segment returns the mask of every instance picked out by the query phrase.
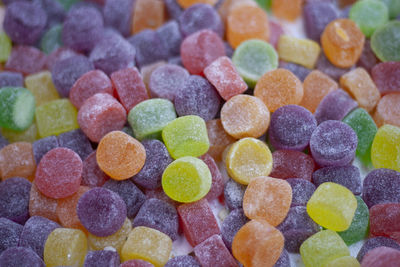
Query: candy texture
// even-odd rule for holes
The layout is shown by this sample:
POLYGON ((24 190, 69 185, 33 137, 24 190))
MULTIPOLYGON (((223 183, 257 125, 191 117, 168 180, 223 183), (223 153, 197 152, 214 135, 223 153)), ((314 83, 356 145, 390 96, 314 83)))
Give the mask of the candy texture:
POLYGON ((361 263, 363 267, 370 267, 374 266, 379 267, 389 266, 397 264, 400 259, 400 251, 397 250, 392 248, 384 247, 377 247, 368 252, 361 263))
POLYGON ((370 236, 385 236, 393 239, 399 243, 400 239, 399 237, 400 225, 400 203, 387 203, 383 204, 376 204, 370 208, 370 236))
POLYGON ((310 199, 316 188, 314 184, 313 184, 307 180, 298 178, 291 178, 286 180, 290 185, 292 189, 292 198, 291 207, 300 206, 306 206, 307 203, 309 199, 310 199))
POLYGON ((29 202, 29 193, 31 189, 31 183, 25 179, 18 177, 14 177, 6 180, 0 184, 0 216, 11 220, 18 223, 23 224, 28 220, 29 216, 29 210, 28 206, 29 202))
POLYGON ((400 166, 399 162, 400 158, 399 156, 400 152, 399 146, 400 134, 400 128, 398 127, 387 124, 378 129, 377 133, 372 144, 371 151, 371 157, 372 163, 375 168, 386 168, 395 170, 400 172, 400 166))
POLYGON ((227 217, 223 220, 221 227, 221 235, 222 239, 226 246, 229 250, 232 250, 232 244, 234 237, 239 230, 243 226, 248 222, 248 220, 244 213, 242 209, 236 209, 232 211, 231 211, 227 217))
POLYGON ((14 177, 22 177, 32 181, 35 175, 36 165, 31 144, 26 142, 18 142, 7 145, 0 150, 0 174, 3 180, 14 177))
POLYGON ((319 44, 311 40, 305 39, 301 39, 286 35, 282 35, 279 40, 278 49, 279 57, 284 60, 288 62, 292 62, 301 65, 310 69, 313 69, 318 59, 321 50, 319 44))
POLYGON ((11 247, 3 252, 0 256, 0 265, 3 266, 25 266, 40 267, 44 267, 45 265, 43 261, 35 252, 28 248, 20 247, 11 247))
POLYGON ((0 254, 7 249, 11 247, 15 247, 18 246, 20 238, 21 233, 23 229, 23 226, 10 220, 6 218, 0 218, 0 254))
POLYGON ((230 253, 223 242, 221 237, 218 235, 213 235, 195 247, 194 250, 196 257, 202 266, 207 267, 215 266, 215 264, 222 266, 231 267, 235 267, 239 265, 237 263, 230 253))

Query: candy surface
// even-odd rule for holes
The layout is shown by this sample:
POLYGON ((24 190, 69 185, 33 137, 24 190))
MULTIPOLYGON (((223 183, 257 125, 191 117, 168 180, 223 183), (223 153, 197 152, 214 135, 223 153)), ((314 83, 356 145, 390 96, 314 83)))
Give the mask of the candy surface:
POLYGON ((400 128, 398 127, 387 124, 378 129, 377 133, 372 144, 371 151, 371 156, 372 164, 377 168, 387 168, 395 170, 400 172, 399 156, 400 150, 398 149, 400 136, 400 128))

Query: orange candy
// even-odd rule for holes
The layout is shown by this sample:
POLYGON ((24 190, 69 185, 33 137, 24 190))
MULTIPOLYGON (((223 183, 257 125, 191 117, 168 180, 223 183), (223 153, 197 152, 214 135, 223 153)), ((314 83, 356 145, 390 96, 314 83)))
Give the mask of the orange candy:
POLYGON ((222 125, 221 119, 214 119, 216 120, 211 120, 206 122, 206 124, 210 145, 210 147, 207 153, 211 155, 215 161, 221 161, 222 159, 222 155, 226 147, 236 141, 234 138, 227 134, 222 125))
POLYGON ((300 15, 302 11, 303 0, 273 0, 272 3, 271 8, 273 13, 276 17, 292 21, 296 20, 300 15))
POLYGON ((29 181, 33 181, 36 168, 36 164, 33 153, 32 144, 27 142, 17 142, 8 145, 4 147, 0 150, 0 174, 3 180, 13 177, 22 177, 28 179, 29 181))
POLYGON ((258 98, 248 95, 236 95, 227 101, 223 106, 221 110, 221 122, 226 132, 233 137, 237 139, 248 137, 252 137, 257 138, 263 135, 267 131, 270 120, 270 114, 266 105, 258 98))
POLYGON ((254 92, 254 96, 258 97, 264 102, 272 113, 280 107, 291 104, 295 104, 296 105, 300 103, 303 97, 303 86, 301 82, 293 73, 288 70, 284 69, 278 69, 265 73, 259 80, 256 85, 254 92))
POLYGON ((96 157, 100 169, 112 178, 116 180, 125 180, 130 178, 139 172, 142 168, 145 162, 146 156, 145 150, 142 144, 134 138, 121 131, 112 131, 102 138, 97 148, 96 157))
POLYGON ((136 0, 135 7, 133 13, 133 19, 131 33, 135 34, 145 29, 156 29, 161 26, 164 22, 164 13, 165 15, 164 6, 164 2, 161 0, 136 0))
POLYGON ((257 6, 245 4, 238 4, 232 8, 228 16, 227 21, 227 39, 230 45, 234 48, 236 48, 243 42, 250 39, 259 39, 267 41, 269 40, 269 24, 267 15, 264 10, 257 6))
POLYGON ((290 184, 284 180, 276 178, 266 177, 258 177, 251 180, 245 192, 243 199, 243 209, 246 216, 251 219, 258 219, 266 221, 273 226, 279 225, 286 217, 292 201, 292 190, 290 184))
MULTIPOLYGON (((195 4, 200 4, 198 3, 214 5, 218 0, 177 0, 178 3, 181 7, 186 8, 187 8, 195 4)), ((148 0, 144 0, 146 1, 148 0)))
POLYGON ((393 93, 385 95, 381 98, 378 104, 374 115, 374 119, 378 127, 380 127, 385 124, 390 124, 395 126, 400 127, 400 93, 393 93))
POLYGON ((321 43, 325 54, 329 61, 334 65, 341 68, 348 68, 352 66, 357 62, 361 55, 364 45, 365 39, 364 35, 356 24, 356 23, 349 19, 338 19, 329 23, 322 34, 321 39, 321 43))
POLYGON ((304 95, 299 105, 300 105, 306 108, 311 112, 314 113, 319 104, 324 97, 329 93, 334 90, 338 89, 338 85, 335 81, 325 74, 317 70, 314 70, 306 77, 303 83, 304 95))
POLYGON ((228 15, 229 15, 231 11, 236 5, 243 4, 257 6, 257 4, 255 1, 251 0, 226 0, 219 6, 218 11, 218 12, 220 16, 224 23, 226 23, 228 15))
POLYGON ((29 212, 30 216, 41 216, 49 219, 53 221, 58 222, 58 217, 56 212, 57 208, 57 201, 58 200, 49 198, 44 195, 39 191, 34 183, 32 183, 31 192, 30 190, 29 208, 29 212))
POLYGON ((281 232, 272 226, 267 222, 263 220, 252 220, 245 224, 236 234, 233 240, 232 247, 232 253, 237 260, 246 267, 256 267, 260 266, 267 267, 272 267, 278 260, 282 252, 284 245, 284 238, 281 232))

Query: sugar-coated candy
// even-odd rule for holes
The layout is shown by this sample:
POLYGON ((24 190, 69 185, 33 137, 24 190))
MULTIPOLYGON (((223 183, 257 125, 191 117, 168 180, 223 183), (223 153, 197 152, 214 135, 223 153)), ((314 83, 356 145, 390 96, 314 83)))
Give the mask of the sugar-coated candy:
POLYGON ((140 259, 148 261, 157 267, 164 266, 169 259, 172 247, 172 241, 168 236, 161 232, 157 230, 146 227, 140 226, 134 228, 129 234, 127 239, 122 249, 121 256, 122 261, 127 261, 133 259, 140 259))
POLYGON ((395 170, 400 172, 400 148, 399 150, 400 142, 400 128, 389 124, 386 124, 379 128, 377 133, 372 144, 371 151, 371 157, 372 163, 375 168, 386 168, 395 170))
POLYGON ((290 267, 292 266, 291 263, 288 251, 285 249, 283 249, 281 254, 279 258, 273 267, 290 267))
POLYGON ((371 76, 382 96, 383 95, 390 93, 400 92, 399 88, 400 86, 400 62, 383 62, 385 63, 380 63, 374 66, 371 71, 371 76))
POLYGON ((134 0, 119 0, 115 1, 111 0, 106 0, 102 9, 103 16, 104 20, 104 25, 111 27, 119 32, 124 36, 128 36, 130 33, 130 25, 131 23, 134 5, 134 0))
POLYGON ((58 137, 58 145, 61 147, 69 148, 75 152, 80 156, 82 160, 85 160, 93 151, 93 149, 89 140, 85 135, 82 130, 78 129, 74 130, 60 134, 58 137))
POLYGON ((300 206, 306 206, 307 203, 309 199, 310 199, 316 188, 314 184, 307 180, 299 178, 291 178, 286 180, 290 185, 292 189, 292 198, 291 207, 300 206))
POLYGON ((326 182, 332 182, 344 186, 356 195, 360 195, 362 191, 362 184, 360 170, 356 166, 350 165, 344 166, 333 166, 321 168, 315 171, 312 175, 312 181, 317 187, 326 182))
POLYGON ((154 265, 147 261, 142 260, 138 259, 134 259, 136 260, 130 260, 126 261, 119 265, 119 267, 154 267, 154 265))
POLYGON ((68 197, 72 195, 78 191, 80 185, 83 165, 79 155, 67 148, 63 148, 55 148, 51 150, 43 156, 37 168, 34 182, 39 191, 48 197, 58 199, 68 197))
POLYGON ((234 256, 239 262, 245 266, 264 266, 272 267, 278 260, 282 252, 284 245, 284 238, 281 232, 264 220, 252 220, 247 223, 238 231, 233 240, 232 247, 232 251, 234 256))
MULTIPOLYGON (((156 98, 158 96, 153 96, 150 87, 150 78, 153 72, 159 67, 168 64, 170 64, 174 66, 181 66, 181 64, 173 62, 171 62, 177 58, 179 62, 180 61, 180 57, 179 56, 169 59, 167 63, 163 60, 158 61, 148 65, 144 66, 140 69, 140 73, 142 77, 143 83, 144 83, 147 90, 148 94, 150 97, 154 97, 156 98)), ((165 98, 169 99, 166 97, 158 97, 161 98, 165 98)), ((161 87, 162 86, 164 84, 160 83, 161 87)), ((185 70, 187 74, 188 77, 188 72, 185 70)))
POLYGON ((44 103, 54 100, 59 99, 58 93, 52 81, 51 74, 49 71, 43 71, 38 73, 27 76, 25 79, 26 88, 34 95, 35 99, 36 106, 39 106, 44 103))
POLYGON ((206 123, 210 146, 208 151, 207 153, 211 155, 216 162, 220 162, 222 159, 222 155, 226 147, 231 144, 236 140, 228 134, 226 132, 222 124, 221 119, 215 119, 207 122, 206 123))
POLYGON ((249 86, 249 87, 254 88, 258 80, 267 72, 276 69, 278 66, 278 55, 274 48, 270 44, 265 41, 260 40, 256 39, 252 39, 241 43, 235 50, 232 59, 233 62, 240 75, 249 86))
POLYGON ((218 1, 216 0, 176 0, 176 1, 181 7, 186 9, 195 4, 202 3, 213 5, 218 1))
POLYGON ((397 20, 400 13, 400 3, 394 0, 382 0, 386 5, 387 6, 389 11, 389 15, 390 19, 394 19, 397 15, 397 20))
POLYGON ((193 257, 189 255, 180 255, 182 256, 177 256, 172 258, 169 260, 168 261, 164 267, 182 267, 186 266, 197 267, 201 267, 200 263, 193 257))
POLYGON ((301 178, 306 180, 311 181, 311 176, 314 171, 315 167, 315 163, 311 156, 306 154, 299 151, 291 150, 277 150, 272 153, 273 165, 272 171, 269 176, 276 178, 286 179, 289 178, 301 178))
POLYGON ((307 203, 307 211, 310 217, 318 224, 328 229, 336 231, 343 231, 348 229, 354 217, 357 206, 357 201, 352 192, 345 187, 335 183, 327 182, 318 186, 316 190, 307 203))
POLYGON ((280 36, 284 34, 284 31, 281 24, 280 23, 275 21, 269 20, 269 24, 270 32, 269 41, 268 41, 276 50, 278 45, 278 44, 280 37, 280 36))
POLYGON ((349 267, 360 267, 360 263, 357 260, 357 259, 351 256, 342 256, 344 257, 337 258, 333 260, 328 262, 325 266, 328 267, 344 266, 349 267))
POLYGON ((302 206, 297 206, 289 209, 287 216, 284 221, 277 226, 277 228, 283 235, 285 239, 285 249, 292 253, 299 253, 299 250, 302 243, 308 238, 319 231, 320 231, 320 227, 308 216, 307 212, 306 207, 302 206))
POLYGON ((65 17, 67 9, 64 9, 64 5, 67 1, 58 1, 44 0, 40 0, 42 1, 37 1, 42 7, 47 14, 48 19, 47 22, 48 27, 62 22, 62 21, 65 17))
POLYGON ((308 74, 310 74, 312 70, 309 69, 300 65, 293 63, 287 62, 280 60, 279 63, 279 68, 283 68, 288 70, 292 72, 294 74, 303 82, 304 81, 308 74))
POLYGON ((159 27, 156 32, 164 46, 167 51, 168 57, 169 58, 177 56, 179 56, 180 52, 180 46, 183 38, 179 25, 177 21, 172 20, 159 27))
POLYGON ((220 230, 215 217, 214 216, 210 206, 206 199, 203 199, 196 202, 180 205, 177 209, 180 219, 181 225, 183 228, 183 232, 186 238, 190 245, 194 247, 215 234, 220 234, 220 230))
POLYGON ((30 127, 23 131, 17 131, 4 128, 0 128, 0 132, 8 141, 12 143, 15 142, 27 142, 32 143, 36 141, 39 137, 38 134, 37 126, 34 120, 30 127))
POLYGON ((322 51, 316 66, 318 70, 324 73, 329 76, 336 81, 338 81, 342 75, 346 73, 350 70, 352 69, 352 67, 348 68, 344 68, 338 67, 332 64, 325 55, 326 54, 322 51))
POLYGON ((324 230, 319 232, 318 232, 310 237, 305 241, 303 243, 300 248, 300 253, 303 261, 306 267, 316 266, 325 266, 328 262, 341 257, 346 256, 350 256, 349 249, 339 235, 335 232, 331 230, 324 230))
POLYGON ((380 236, 378 237, 368 238, 359 251, 357 255, 357 260, 361 263, 363 259, 366 254, 371 250, 378 247, 388 247, 393 248, 400 251, 400 244, 398 243, 393 239, 386 237, 380 236))
POLYGON ((238 265, 236 261, 232 256, 228 249, 226 247, 220 235, 215 234, 196 246, 194 248, 194 252, 197 259, 203 267, 209 267, 217 265, 221 266, 232 267, 237 267, 238 265))
MULTIPOLYGON (((69 48, 63 47, 61 47, 59 48, 47 56, 45 67, 51 71, 56 62, 70 57, 78 55, 78 53, 73 50, 69 48)), ((92 68, 94 68, 93 65, 92 68)))
POLYGON ((0 150, 4 147, 8 145, 9 143, 9 142, 2 134, 0 130, 0 150))
POLYGON ((18 142, 7 145, 0 150, 0 174, 3 180, 13 177, 22 177, 27 179, 31 181, 34 179, 35 173, 36 165, 31 144, 26 142, 18 142))
POLYGON ((91 188, 94 187, 99 187, 103 185, 109 178, 99 167, 97 163, 96 156, 96 151, 94 151, 83 161, 83 165, 82 178, 81 185, 87 186, 91 188))
POLYGON ((42 36, 40 40, 40 48, 44 53, 49 54, 54 51, 63 46, 61 38, 62 29, 62 25, 60 24, 55 24, 49 28, 42 36))
POLYGON ((272 155, 270 150, 268 146, 263 142, 257 139, 253 138, 243 138, 232 145, 226 155, 225 161, 228 173, 232 179, 239 183, 247 185, 253 178, 261 176, 268 176, 272 170, 272 155))
POLYGON ((253 178, 248 185, 243 198, 243 209, 246 216, 251 219, 266 220, 270 225, 275 226, 279 225, 285 218, 289 210, 292 199, 292 190, 290 184, 283 180, 274 178, 261 176, 253 178))
POLYGON ((76 265, 83 266, 85 257, 87 253, 87 239, 85 235, 81 230, 75 229, 62 228, 58 228, 51 232, 46 241, 44 249, 44 261, 46 265, 50 267, 70 265, 76 265))
POLYGON ((392 248, 381 246, 383 247, 378 247, 373 249, 366 254, 361 263, 361 267, 377 267, 394 266, 399 263, 400 257, 400 251, 397 250, 392 248))
POLYGON ((165 0, 164 2, 166 10, 168 14, 171 19, 177 20, 182 13, 183 12, 183 8, 178 4, 177 0, 165 0))
POLYGON ((44 217, 55 222, 58 222, 58 217, 56 212, 57 206, 57 201, 58 200, 47 197, 38 190, 34 183, 33 183, 31 187, 31 189, 29 197, 29 215, 32 216, 39 216, 44 217))
POLYGON ((164 5, 163 1, 155 0, 136 0, 132 16, 133 17, 131 29, 131 33, 134 34, 138 33, 146 29, 156 29, 164 23, 164 5))
POLYGON ((374 66, 378 64, 380 61, 375 55, 371 47, 371 43, 370 40, 367 39, 365 42, 363 50, 359 60, 356 65, 356 66, 361 67, 365 69, 370 73, 374 66))
POLYGON ((239 94, 229 99, 223 106, 221 110, 221 120, 224 130, 231 136, 237 139, 248 137, 252 137, 257 138, 263 135, 267 130, 270 123, 270 113, 267 106, 259 98, 249 95, 239 94))
POLYGON ((35 99, 33 95, 30 91, 25 88, 21 87, 3 87, 0 91, 1 110, 0 119, 0 126, 9 129, 19 131, 26 130, 32 124, 34 116, 35 104, 35 99))
MULTIPOLYGON (((7 61, 10 55, 12 47, 12 43, 10 39, 6 33, 5 32, 1 32, 3 33, 0 33, 0 62, 2 62, 2 63, 7 61)), ((23 86, 21 85, 16 85, 19 86, 23 86)))
POLYGON ((185 156, 176 160, 167 166, 162 175, 162 186, 165 193, 171 198, 176 201, 183 202, 194 202, 204 197, 209 191, 211 187, 212 179, 210 171, 207 165, 202 160, 189 156, 185 156))
POLYGON ((338 11, 334 4, 329 1, 312 1, 314 2, 308 3, 304 6, 303 11, 304 21, 303 21, 305 28, 307 36, 311 39, 315 41, 319 41, 322 33, 326 26, 332 21, 338 18, 338 11))
POLYGON ((7 87, 23 87, 24 83, 24 78, 22 74, 18 72, 7 71, 4 71, 0 72, 0 88, 7 87))
POLYGON ((0 266, 22 266, 41 267, 45 267, 45 265, 43 261, 34 251, 29 248, 21 247, 11 247, 4 251, 0 256, 0 266))
POLYGON ((6 69, 9 70, 20 72, 25 75, 32 74, 36 73, 43 69, 46 61, 46 55, 38 49, 34 47, 30 46, 15 46, 12 50, 10 55, 5 66, 6 69))
POLYGON ((383 62, 392 61, 400 61, 400 56, 396 52, 400 47, 400 41, 398 37, 397 39, 397 34, 400 28, 400 21, 393 20, 387 23, 375 31, 371 38, 371 45, 372 49, 377 57, 383 62))
POLYGON ((385 124, 390 124, 395 126, 400 127, 400 94, 398 93, 389 93, 382 97, 379 101, 374 114, 374 119, 379 127, 385 124))
POLYGON ((85 258, 84 265, 82 266, 87 267, 94 267, 103 266, 114 267, 118 267, 120 263, 120 259, 118 254, 116 251, 108 250, 100 250, 98 251, 89 251, 85 258))
POLYGON ((10 220, 6 218, 0 218, 0 254, 7 249, 13 247, 17 247, 19 243, 21 232, 22 234, 23 226, 10 220))
POLYGON ((286 61, 296 63, 308 68, 313 69, 318 59, 321 49, 318 43, 314 41, 307 39, 302 39, 294 37, 287 35, 282 35, 279 40, 278 47, 278 53, 280 58, 286 61))
POLYGON ((242 208, 243 197, 246 189, 246 186, 238 183, 234 180, 233 179, 229 179, 225 185, 224 192, 224 196, 225 202, 228 208, 231 210, 242 208))
POLYGON ((248 219, 245 215, 242 209, 235 209, 230 212, 228 216, 224 219, 221 225, 221 235, 222 239, 226 246, 231 252, 232 249, 232 244, 234 237, 241 227, 247 223, 248 219))
POLYGON ((173 200, 169 197, 166 194, 161 187, 157 189, 149 189, 145 190, 145 193, 146 199, 155 198, 161 200, 174 206, 175 208, 180 205, 180 203, 174 200, 173 200))
POLYGON ((271 9, 275 16, 286 20, 293 21, 297 19, 301 14, 303 0, 293 0, 295 1, 287 0, 283 0, 279 1, 272 1, 271 9))
POLYGON ((98 187, 89 190, 82 195, 79 200, 76 209, 78 217, 83 226, 92 234, 102 237, 111 235, 117 232, 122 226, 125 220, 127 212, 126 205, 123 199, 116 193, 110 190, 103 188, 98 188, 98 187))
POLYGON ((27 2, 16 1, 7 6, 3 25, 5 31, 12 41, 18 44, 33 45, 38 41, 46 25, 47 20, 47 16, 44 10, 38 5, 33 3, 27 2))
POLYGON ((205 154, 199 158, 208 166, 212 177, 212 182, 210 190, 206 195, 206 199, 211 200, 216 199, 223 193, 224 187, 224 181, 221 173, 218 166, 212 157, 208 154, 205 154))
POLYGON ((400 239, 399 235, 400 229, 400 203, 384 203, 382 204, 377 204, 371 207, 369 211, 370 213, 370 236, 385 236, 393 239, 400 243, 400 239))
POLYGON ((114 131, 105 135, 100 142, 97 148, 96 156, 97 162, 101 170, 103 171, 112 178, 116 180, 125 180, 137 174, 141 170, 144 165, 146 157, 145 149, 139 141, 121 131, 114 131))

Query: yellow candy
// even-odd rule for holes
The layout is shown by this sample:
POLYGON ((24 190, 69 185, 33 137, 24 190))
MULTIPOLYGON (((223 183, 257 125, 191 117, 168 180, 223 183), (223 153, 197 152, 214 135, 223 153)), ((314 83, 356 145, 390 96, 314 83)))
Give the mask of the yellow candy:
POLYGON ((162 177, 162 186, 165 193, 171 198, 179 202, 185 202, 185 203, 197 201, 204 197, 210 190, 212 181, 212 177, 209 168, 202 160, 192 157, 183 157, 171 163, 165 170, 162 177))
POLYGON ((328 229, 335 231, 343 231, 348 229, 353 219, 357 206, 357 200, 351 191, 342 185, 330 182, 327 182, 320 185, 316 190, 307 203, 307 211, 310 217, 318 224, 328 229))
POLYGON ((310 69, 313 69, 318 59, 321 49, 318 43, 308 39, 301 39, 294 37, 286 35, 282 35, 279 40, 278 47, 278 52, 280 59, 298 64, 299 64, 310 69))
POLYGON ((34 74, 30 75, 25 78, 25 84, 27 89, 32 92, 35 98, 36 106, 40 106, 42 104, 50 101, 55 100, 60 98, 58 93, 52 81, 51 73, 48 71, 44 71, 34 74))
POLYGON ((29 128, 24 131, 20 132, 21 131, 16 131, 4 128, 1 129, 1 133, 8 141, 12 143, 17 142, 28 142, 32 143, 38 139, 39 139, 37 127, 35 122, 33 122, 29 128))
POLYGON ((253 178, 261 176, 268 176, 272 169, 272 155, 270 150, 267 145, 263 142, 257 139, 253 138, 243 138, 232 145, 229 150, 226 156, 225 160, 228 173, 236 182, 246 185, 249 184, 250 180, 253 178))
POLYGON ((400 172, 400 128, 392 125, 387 124, 379 128, 373 141, 371 151, 371 157, 372 163, 375 168, 386 168, 395 170, 400 172))
POLYGON ((160 267, 165 265, 169 258, 172 248, 172 241, 170 237, 159 231, 151 228, 145 227, 140 226, 133 229, 130 233, 127 240, 123 246, 121 256, 123 262, 134 259, 141 259, 147 261, 151 263, 156 267, 160 267))
POLYGON ((36 108, 35 116, 39 134, 41 138, 43 138, 52 135, 56 135, 72 130, 79 128, 77 120, 77 112, 76 108, 72 105, 68 99, 62 99, 58 100, 54 100, 50 102, 44 104, 36 108))
POLYGON ((104 237, 100 237, 93 235, 89 233, 88 238, 89 248, 92 250, 102 250, 107 247, 112 247, 116 249, 118 253, 121 253, 122 247, 126 240, 129 233, 131 232, 132 228, 132 223, 127 217, 122 227, 117 232, 112 235, 104 237))
POLYGON ((325 265, 325 267, 360 267, 360 264, 356 258, 349 256, 343 256, 345 257, 338 258, 332 261, 325 265))
POLYGON ((85 234, 81 230, 75 229, 61 228, 57 228, 49 235, 45 244, 44 251, 44 261, 47 267, 58 266, 82 266, 87 252, 87 240, 85 234))

